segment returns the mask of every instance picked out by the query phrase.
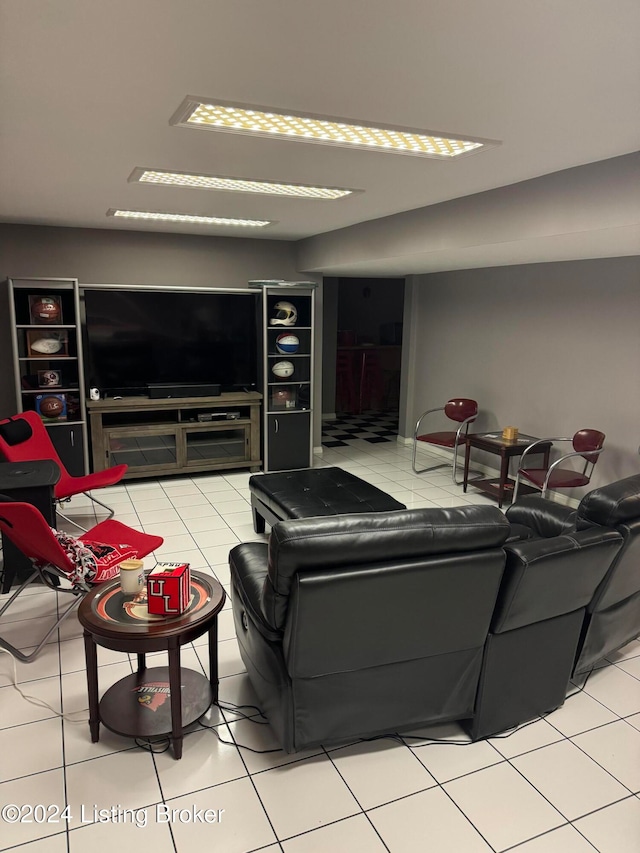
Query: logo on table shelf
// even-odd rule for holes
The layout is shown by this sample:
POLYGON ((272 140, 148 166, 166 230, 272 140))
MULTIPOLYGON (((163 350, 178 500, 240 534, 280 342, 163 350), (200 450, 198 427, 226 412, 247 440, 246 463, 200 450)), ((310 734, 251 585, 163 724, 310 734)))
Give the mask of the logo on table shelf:
POLYGON ((132 692, 137 693, 137 700, 140 705, 154 712, 165 703, 170 696, 170 686, 168 682, 147 682, 135 687, 132 692))

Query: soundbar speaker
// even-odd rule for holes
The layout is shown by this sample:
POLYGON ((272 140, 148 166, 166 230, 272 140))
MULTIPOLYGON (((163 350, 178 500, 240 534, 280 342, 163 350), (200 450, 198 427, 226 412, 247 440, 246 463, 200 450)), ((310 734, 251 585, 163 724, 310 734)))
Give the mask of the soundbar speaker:
POLYGON ((178 383, 176 384, 148 384, 148 391, 150 399, 201 397, 220 396, 221 392, 221 384, 200 384, 178 383))

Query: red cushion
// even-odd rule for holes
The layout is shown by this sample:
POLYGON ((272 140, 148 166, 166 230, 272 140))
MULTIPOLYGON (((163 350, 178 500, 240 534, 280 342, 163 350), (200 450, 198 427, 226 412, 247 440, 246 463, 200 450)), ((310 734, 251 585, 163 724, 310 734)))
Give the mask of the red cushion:
POLYGON ((86 535, 88 541, 96 541, 110 543, 124 542, 134 547, 137 552, 135 556, 141 558, 147 555, 161 546, 164 541, 162 537, 141 532, 125 525, 114 519, 108 519, 94 526, 86 535))
POLYGON ((421 435, 417 437, 417 440, 440 446, 449 447, 453 448, 455 444, 456 432, 445 431, 443 432, 437 432, 421 435))
MULTIPOLYGON (((590 480, 586 475, 572 470, 559 468, 553 471, 548 483, 548 488, 572 488, 587 485, 590 480)), ((520 471, 521 476, 540 488, 542 488, 547 474, 547 469, 524 469, 520 471)))
POLYGON ((118 575, 120 562, 124 560, 138 557, 138 552, 132 545, 126 544, 109 544, 83 539, 82 541, 85 547, 89 549, 94 555, 96 559, 96 574, 92 581, 95 585, 114 578, 118 575))
POLYGON ((65 471, 61 471, 61 479, 55 487, 55 497, 60 500, 85 492, 117 484, 121 480, 128 468, 127 464, 121 464, 85 476, 77 477, 72 477, 65 471))

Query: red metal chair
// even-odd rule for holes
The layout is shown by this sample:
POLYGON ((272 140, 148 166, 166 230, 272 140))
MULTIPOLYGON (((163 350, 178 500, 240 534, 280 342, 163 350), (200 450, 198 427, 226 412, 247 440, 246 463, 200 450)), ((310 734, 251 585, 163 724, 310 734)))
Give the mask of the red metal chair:
POLYGON ((58 592, 74 595, 74 599, 31 652, 27 655, 0 637, 0 646, 22 662, 31 662, 61 623, 79 603, 82 598, 93 586, 117 576, 119 562, 129 558, 142 558, 161 546, 163 537, 142 533, 111 519, 99 523, 77 539, 53 530, 39 510, 31 504, 15 502, 0 495, 0 529, 33 563, 33 571, 0 609, 0 617, 28 585, 39 576, 42 582, 58 592), (59 577, 72 582, 71 588, 57 585, 59 577))
POLYGON ((350 351, 338 349, 336 356, 336 411, 354 414, 358 409, 358 400, 355 382, 355 372, 354 353, 350 351))
POLYGON ((444 467, 452 466, 452 479, 455 484, 461 484, 456 480, 458 447, 466 437, 469 425, 475 421, 478 413, 478 405, 476 401, 466 398, 452 398, 443 407, 427 410, 418 418, 414 432, 412 464, 413 471, 418 474, 444 467), (442 447, 453 448, 453 463, 443 463, 420 469, 416 468, 416 458, 418 442, 422 442, 442 447), (458 423, 459 427, 455 430, 426 433, 421 433, 422 422, 427 416, 437 412, 444 412, 449 419, 458 423))
POLYGON ((597 430, 589 429, 581 429, 570 438, 552 438, 540 439, 529 446, 521 456, 519 468, 516 476, 514 488, 513 501, 516 501, 521 479, 525 483, 541 490, 541 496, 545 497, 548 489, 568 489, 588 485, 592 475, 594 467, 603 449, 605 434, 597 430), (525 456, 530 452, 540 443, 545 442, 572 442, 573 451, 560 457, 547 468, 525 468, 525 456), (583 458, 584 464, 581 472, 570 468, 560 467, 567 459, 579 456, 583 458))
MULTIPOLYGON (((84 476, 76 477, 70 475, 64 466, 55 448, 39 415, 31 410, 0 421, 0 451, 7 462, 21 462, 48 459, 54 461, 60 468, 61 476, 53 491, 57 502, 68 501, 75 495, 84 494, 109 512, 109 518, 113 518, 114 510, 90 494, 90 490, 97 489, 117 484, 123 477, 128 467, 125 463, 84 476)), ((70 519, 66 519, 77 526, 82 527, 70 519)))
POLYGON ((359 399, 358 412, 366 410, 376 410, 381 408, 384 389, 382 374, 378 352, 374 349, 363 349, 361 361, 359 399))

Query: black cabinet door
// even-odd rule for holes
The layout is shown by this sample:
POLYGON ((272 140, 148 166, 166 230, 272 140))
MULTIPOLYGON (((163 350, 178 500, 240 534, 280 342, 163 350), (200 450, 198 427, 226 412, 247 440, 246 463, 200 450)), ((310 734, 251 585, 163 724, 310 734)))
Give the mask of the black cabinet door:
POLYGON ((292 412, 280 414, 272 414, 268 416, 268 424, 267 445, 265 449, 266 466, 265 471, 277 471, 307 468, 311 466, 310 434, 311 426, 310 422, 311 412, 292 412))
POLYGON ((59 456, 68 473, 74 476, 82 476, 86 474, 84 462, 84 444, 82 423, 68 423, 54 426, 48 428, 48 433, 59 456))

